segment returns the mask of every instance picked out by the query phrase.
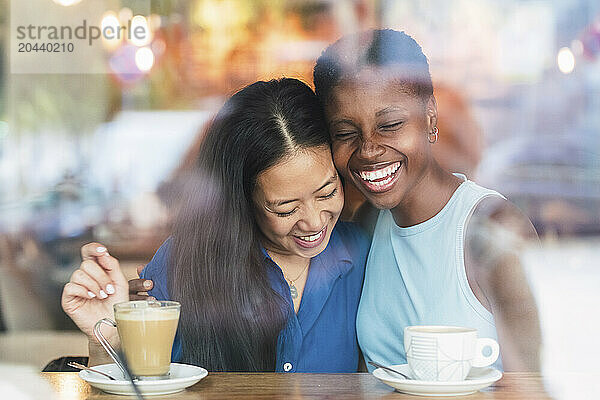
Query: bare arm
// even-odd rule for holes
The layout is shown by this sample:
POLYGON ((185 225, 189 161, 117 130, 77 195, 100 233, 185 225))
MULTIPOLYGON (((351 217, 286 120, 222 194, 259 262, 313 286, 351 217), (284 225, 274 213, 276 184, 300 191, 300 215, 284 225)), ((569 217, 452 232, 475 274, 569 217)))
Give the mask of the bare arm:
POLYGON ((533 295, 530 289, 522 263, 522 256, 527 247, 538 243, 538 237, 530 221, 518 208, 508 201, 497 198, 486 198, 477 206, 468 224, 465 236, 465 265, 469 285, 478 299, 494 316, 505 371, 540 371, 540 356, 541 334, 537 309, 533 295))

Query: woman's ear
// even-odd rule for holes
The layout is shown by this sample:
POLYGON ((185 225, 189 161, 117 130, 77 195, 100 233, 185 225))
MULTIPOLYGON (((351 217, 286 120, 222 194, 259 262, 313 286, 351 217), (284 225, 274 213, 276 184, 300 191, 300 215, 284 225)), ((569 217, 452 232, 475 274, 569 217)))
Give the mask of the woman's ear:
POLYGON ((427 118, 428 128, 427 132, 432 132, 433 128, 437 126, 437 103, 435 98, 432 94, 428 100, 426 106, 426 114, 427 118))

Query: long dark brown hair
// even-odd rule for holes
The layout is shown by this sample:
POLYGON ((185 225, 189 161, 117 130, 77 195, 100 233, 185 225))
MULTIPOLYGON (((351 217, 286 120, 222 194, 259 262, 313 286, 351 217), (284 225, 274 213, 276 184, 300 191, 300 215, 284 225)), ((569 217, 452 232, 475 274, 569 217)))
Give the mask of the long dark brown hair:
POLYGON ((175 221, 171 249, 171 267, 168 273, 168 287, 172 298, 182 304, 182 309, 179 328, 183 350, 183 362, 200 365, 212 371, 274 371, 278 334, 285 326, 291 307, 270 285, 260 244, 260 234, 254 218, 253 194, 259 174, 299 149, 330 145, 325 119, 315 94, 307 85, 295 79, 284 78, 267 82, 260 81, 246 87, 232 96, 218 113, 206 132, 194 173, 186 185, 185 196, 175 221))

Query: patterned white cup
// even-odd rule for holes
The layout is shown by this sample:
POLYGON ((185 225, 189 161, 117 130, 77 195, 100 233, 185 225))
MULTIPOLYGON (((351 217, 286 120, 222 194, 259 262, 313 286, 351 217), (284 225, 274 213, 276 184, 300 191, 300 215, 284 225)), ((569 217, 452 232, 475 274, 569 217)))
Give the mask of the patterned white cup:
POLYGON ((495 362, 499 355, 499 345, 495 340, 488 338, 477 338, 477 329, 449 326, 409 326, 404 329, 404 344, 409 367, 415 379, 429 381, 460 381, 465 379, 472 367, 483 367, 488 366, 495 362), (491 349, 490 354, 486 356, 483 351, 487 348, 491 349))

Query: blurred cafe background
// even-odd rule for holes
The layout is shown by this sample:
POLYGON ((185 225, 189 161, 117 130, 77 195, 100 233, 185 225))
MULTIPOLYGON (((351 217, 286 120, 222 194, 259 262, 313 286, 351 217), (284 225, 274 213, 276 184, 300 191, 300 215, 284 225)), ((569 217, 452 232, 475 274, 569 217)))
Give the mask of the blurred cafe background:
MULTIPOLYGON (((297 77, 312 85, 312 67, 323 48, 344 34, 380 26, 406 31, 421 44, 430 61, 440 116, 440 140, 435 149, 440 162, 452 171, 465 173, 473 180, 504 193, 528 215, 539 232, 542 246, 526 253, 527 272, 538 302, 544 337, 544 371, 563 374, 597 368, 600 351, 595 337, 600 329, 600 161, 600 2, 596 0, 259 0, 152 0, 149 14, 141 16, 153 34, 145 44, 124 40, 105 43, 106 74, 20 74, 10 72, 10 0, 0 0, 0 362, 30 363, 40 367, 60 355, 86 355, 86 343, 60 309, 61 289, 80 262, 79 247, 90 240, 104 243, 121 261, 130 277, 136 276, 135 267, 148 261, 169 232, 176 178, 192 161, 205 125, 230 93, 255 80, 286 76, 297 77), (119 62, 135 63, 135 73, 122 74, 110 67, 119 62)), ((104 15, 102 23, 130 19, 134 11, 115 0, 115 9, 104 15)), ((61 8, 80 7, 90 0, 49 0, 59 13, 61 8)), ((347 215, 360 203, 360 196, 349 189, 347 215)))

